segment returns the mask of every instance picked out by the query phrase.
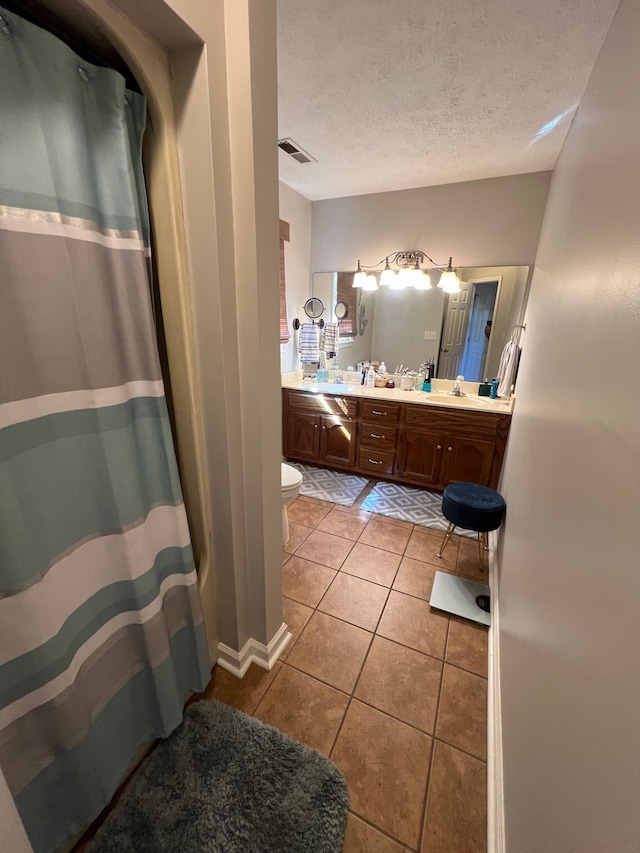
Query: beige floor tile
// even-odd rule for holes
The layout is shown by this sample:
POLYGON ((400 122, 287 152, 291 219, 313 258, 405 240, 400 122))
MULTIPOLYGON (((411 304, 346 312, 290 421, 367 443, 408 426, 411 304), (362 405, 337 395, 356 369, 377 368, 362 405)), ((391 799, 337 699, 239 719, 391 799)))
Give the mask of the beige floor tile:
POLYGON ((412 528, 410 527, 403 527, 391 524, 382 520, 376 515, 367 525, 359 539, 359 543, 371 545, 397 554, 403 554, 409 540, 412 528))
POLYGON ((400 567, 393 583, 393 589, 424 600, 429 601, 431 593, 435 572, 439 570, 436 566, 415 559, 404 557, 401 562, 400 567))
POLYGON ((415 850, 418 844, 431 747, 431 737, 353 699, 350 705, 331 757, 344 774, 350 789, 351 810, 415 850))
POLYGON ((366 526, 368 521, 368 513, 348 513, 343 511, 339 511, 337 506, 333 508, 321 521, 317 529, 326 532, 355 541, 360 535, 366 526))
POLYGON ((451 615, 445 659, 446 662, 470 671, 483 677, 487 677, 488 659, 488 630, 485 626, 451 615))
POLYGON ((297 555, 304 558, 334 569, 340 568, 353 546, 353 541, 322 531, 314 530, 297 550, 297 555))
POLYGON ((297 639, 313 613, 313 609, 305 605, 290 599, 283 597, 283 619, 292 635, 292 638, 279 659, 286 660, 297 639))
POLYGON ((362 629, 320 612, 316 612, 310 619, 287 658, 289 664, 346 693, 352 692, 363 664, 373 635, 362 629))
POLYGON ((448 617, 431 608, 427 602, 392 590, 377 629, 377 634, 442 660, 445 651, 448 617))
POLYGON ((284 664, 257 707, 254 715, 258 718, 294 738, 328 755, 347 708, 348 697, 336 690, 284 664))
POLYGON ((309 535, 312 531, 313 528, 290 522, 289 525, 290 538, 288 543, 284 547, 284 551, 292 555, 296 550, 309 535))
POLYGON ((436 728, 436 737, 482 760, 486 760, 487 720, 487 680, 451 665, 445 663, 436 728))
POLYGON ((354 546, 341 568, 345 572, 388 587, 392 584, 401 559, 399 555, 358 542, 354 546))
POLYGON ((317 500, 300 496, 287 506, 289 522, 291 522, 308 527, 315 528, 317 525, 333 507, 332 503, 317 500))
POLYGON ((374 515, 375 519, 381 522, 393 525, 412 531, 414 527, 414 523, 398 519, 382 514, 376 513, 374 515))
POLYGON ((421 853, 487 853, 487 785, 486 764, 443 743, 436 741, 434 751, 421 853))
POLYGON ((444 535, 440 532, 416 527, 412 533, 405 552, 405 556, 420 560, 434 565, 455 570, 458 552, 459 540, 455 538, 448 544, 442 558, 437 556, 444 535))
POLYGON ((353 814, 349 814, 344 846, 341 853, 406 853, 406 848, 401 846, 366 823, 353 814))
POLYGON ((284 565, 288 560, 291 555, 285 551, 283 548, 282 555, 282 563, 283 567, 284 565))
POLYGON ((282 573, 283 593, 286 597, 311 607, 315 607, 319 602, 336 574, 334 570, 303 559, 294 554, 283 567, 282 573))
POLYGON ((349 514, 354 514, 360 519, 366 521, 373 517, 373 513, 361 510, 359 506, 359 500, 352 506, 344 506, 337 503, 334 508, 337 511, 349 514))
POLYGON ((232 706, 251 715, 281 667, 279 661, 270 672, 252 663, 242 679, 238 678, 220 666, 215 666, 212 672, 212 678, 201 698, 215 699, 232 706))
POLYGON ((388 594, 388 589, 384 587, 343 572, 339 572, 318 606, 319 610, 372 632, 375 630, 384 607, 388 594))
POLYGON ((484 583, 488 583, 488 552, 485 552, 485 563, 484 567, 480 567, 480 561, 477 540, 461 539, 458 556, 457 567, 457 573, 461 574, 484 583))
POLYGON ((354 693, 356 698, 424 731, 429 734, 433 733, 442 672, 442 663, 435 659, 376 635, 354 693))

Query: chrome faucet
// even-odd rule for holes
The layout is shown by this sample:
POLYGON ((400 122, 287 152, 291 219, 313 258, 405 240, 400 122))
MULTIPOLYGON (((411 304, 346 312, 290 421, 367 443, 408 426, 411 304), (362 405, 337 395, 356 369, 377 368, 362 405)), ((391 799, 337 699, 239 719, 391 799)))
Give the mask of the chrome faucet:
POLYGON ((344 381, 342 374, 342 370, 337 364, 335 367, 336 373, 336 375, 334 379, 334 384, 346 384, 344 381))
POLYGON ((462 391, 460 383, 465 380, 463 375, 457 375, 452 391, 448 392, 448 396, 461 397, 465 397, 466 393, 462 391))

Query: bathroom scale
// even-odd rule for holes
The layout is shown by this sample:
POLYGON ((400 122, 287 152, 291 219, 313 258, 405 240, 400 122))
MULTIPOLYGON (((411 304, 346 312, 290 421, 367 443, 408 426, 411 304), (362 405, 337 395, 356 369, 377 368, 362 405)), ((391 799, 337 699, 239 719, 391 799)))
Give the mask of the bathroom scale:
POLYGON ((430 605, 434 608, 468 619, 487 626, 491 624, 490 614, 486 609, 489 603, 490 591, 486 584, 481 583, 437 571, 435 576, 430 599, 430 605))

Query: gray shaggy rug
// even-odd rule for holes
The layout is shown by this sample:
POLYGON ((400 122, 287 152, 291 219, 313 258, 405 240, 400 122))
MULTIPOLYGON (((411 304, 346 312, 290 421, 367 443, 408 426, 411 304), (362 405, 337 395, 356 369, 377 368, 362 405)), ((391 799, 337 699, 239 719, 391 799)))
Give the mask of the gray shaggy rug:
POLYGON ((97 834, 89 853, 341 853, 348 811, 348 790, 341 772, 319 752, 294 741, 273 728, 213 699, 192 704, 186 711, 183 723, 170 737, 158 743, 97 834))

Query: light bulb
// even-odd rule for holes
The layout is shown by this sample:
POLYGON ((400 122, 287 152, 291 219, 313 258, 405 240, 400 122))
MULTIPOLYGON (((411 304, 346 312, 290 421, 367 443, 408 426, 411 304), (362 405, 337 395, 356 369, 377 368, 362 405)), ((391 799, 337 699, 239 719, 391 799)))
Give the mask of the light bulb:
POLYGON ((424 291, 432 288, 431 280, 429 274, 425 271, 421 270, 419 277, 420 278, 416 277, 415 289, 424 291))
POLYGON ((380 287, 386 286, 393 287, 393 283, 396 277, 395 271, 388 266, 381 272, 380 284, 379 282, 380 287))
POLYGON ((440 288, 446 293, 456 293, 460 291, 460 282, 456 273, 452 270, 446 270, 442 273, 438 287, 440 288))
POLYGON ((366 275, 364 284, 362 286, 363 291, 377 291, 378 287, 377 281, 375 275, 371 274, 366 275))
POLYGON ((412 271, 409 267, 400 269, 396 278, 396 282, 392 285, 392 289, 400 290, 408 287, 412 286, 412 271))
POLYGON ((367 274, 363 271, 359 270, 356 274, 355 272, 352 287, 355 288, 362 288, 366 282, 367 274))

